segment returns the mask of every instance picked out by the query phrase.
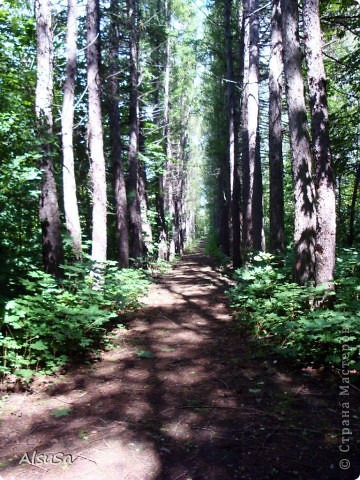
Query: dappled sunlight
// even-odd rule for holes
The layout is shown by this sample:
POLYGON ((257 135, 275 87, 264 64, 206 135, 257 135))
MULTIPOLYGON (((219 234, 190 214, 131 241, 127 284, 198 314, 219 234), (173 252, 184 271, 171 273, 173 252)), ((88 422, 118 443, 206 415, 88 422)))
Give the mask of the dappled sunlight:
MULTIPOLYGON (((278 473, 277 480, 288 480, 288 470, 298 464, 298 455, 294 445, 300 445, 304 425, 315 425, 306 431, 306 441, 311 445, 322 443, 322 448, 336 448, 334 426, 325 422, 323 408, 336 408, 336 400, 319 388, 315 378, 312 382, 303 376, 297 377, 257 352, 257 346, 246 341, 239 333, 239 326, 225 306, 223 292, 227 285, 214 270, 206 265, 207 258, 198 254, 186 256, 171 274, 165 275, 149 293, 145 306, 126 320, 128 330, 119 332, 114 341, 114 348, 103 353, 101 361, 85 366, 74 367, 64 376, 55 376, 45 384, 34 386, 34 395, 15 395, 16 402, 5 413, 8 422, 3 427, 2 449, 5 454, 5 466, 1 472, 5 479, 93 480, 168 480, 190 478, 197 480, 252 480, 256 471, 256 478, 267 478, 268 467, 263 461, 265 448, 277 453, 272 465, 278 473), (63 452, 72 454, 76 460, 72 465, 47 465, 48 473, 35 466, 18 464, 23 452, 63 452), (28 402, 26 424, 21 420, 24 402, 28 402)), ((308 479, 316 478, 316 465, 309 467, 308 479)), ((328 451, 329 468, 335 453, 328 451)))

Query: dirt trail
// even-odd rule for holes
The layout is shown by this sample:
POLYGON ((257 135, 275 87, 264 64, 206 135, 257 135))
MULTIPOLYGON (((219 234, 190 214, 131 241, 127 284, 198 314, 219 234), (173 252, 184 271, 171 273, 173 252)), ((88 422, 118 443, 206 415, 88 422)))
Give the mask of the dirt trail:
POLYGON ((50 480, 264 480, 268 479, 287 480, 355 480, 360 473, 359 444, 359 419, 352 416, 359 404, 359 390, 351 389, 349 398, 353 436, 350 440, 350 452, 341 453, 341 409, 339 405, 339 388, 333 379, 292 371, 275 358, 266 357, 254 342, 242 337, 238 322, 234 321, 225 304, 224 292, 228 281, 210 263, 209 258, 199 252, 186 255, 171 274, 165 275, 151 288, 144 307, 126 320, 128 331, 115 336, 115 348, 103 354, 101 362, 72 369, 69 373, 35 383, 32 394, 11 394, 1 407, 0 475, 3 479, 50 480), (338 462, 348 458, 352 466, 347 470, 341 470, 338 462), (48 454, 48 464, 44 464, 43 454, 48 454), (35 465, 28 465, 33 457, 35 465))

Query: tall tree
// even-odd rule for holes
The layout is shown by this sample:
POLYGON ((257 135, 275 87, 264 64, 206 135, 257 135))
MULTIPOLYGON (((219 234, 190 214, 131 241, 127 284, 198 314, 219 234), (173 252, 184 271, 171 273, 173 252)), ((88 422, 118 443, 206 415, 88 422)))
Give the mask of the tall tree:
MULTIPOLYGON (((171 223, 170 231, 168 232, 169 248, 169 256, 173 258, 176 253, 176 248, 176 208, 174 195, 176 187, 175 182, 175 165, 173 165, 173 161, 172 142, 170 124, 170 71, 171 49, 171 40, 170 35, 167 35, 166 40, 166 47, 164 59, 164 127, 163 132, 166 144, 166 159, 165 174, 163 178, 163 186, 165 189, 165 210, 169 215, 171 223)), ((164 19, 167 30, 170 31, 171 25, 171 13, 168 0, 164 0, 164 19)))
POLYGON ((138 5, 137 0, 127 0, 128 17, 129 25, 129 41, 130 63, 130 103, 129 108, 130 112, 129 116, 130 130, 128 180, 128 199, 130 238, 130 258, 135 259, 143 256, 143 251, 142 226, 138 184, 139 180, 139 167, 138 163, 139 143, 139 98, 138 85, 139 81, 138 62, 138 5))
POLYGON ((226 62, 226 80, 227 114, 228 138, 228 160, 230 168, 230 183, 231 205, 232 235, 232 250, 233 268, 239 268, 242 262, 241 257, 240 213, 240 182, 238 172, 239 144, 238 140, 239 132, 239 127, 237 103, 238 98, 235 92, 235 86, 233 58, 232 25, 232 0, 226 0, 224 4, 225 52, 226 62))
POLYGON ((129 266, 129 246, 127 205, 126 188, 122 155, 122 149, 120 129, 119 92, 118 80, 119 72, 119 17, 120 11, 119 4, 119 0, 111 0, 110 7, 110 58, 108 83, 109 95, 109 119, 111 150, 113 166, 113 175, 116 217, 118 263, 120 268, 125 268, 129 266))
POLYGON ((307 123, 305 99, 304 94, 304 83, 302 75, 302 55, 299 42, 298 19, 298 9, 296 0, 281 0, 283 36, 283 54, 286 85, 286 94, 288 111, 294 190, 295 212, 294 245, 295 252, 293 273, 295 281, 300 284, 304 284, 315 279, 315 255, 316 221, 315 193, 312 175, 312 161, 307 123))
POLYGON ((284 202, 283 179, 282 130, 282 101, 283 81, 282 76, 283 72, 282 53, 282 25, 280 0, 273 0, 272 5, 271 28, 269 71, 269 166, 270 188, 270 250, 273 252, 282 252, 284 249, 284 202))
POLYGON ((249 92, 249 57, 250 35, 249 8, 248 2, 244 0, 243 5, 242 38, 243 37, 242 67, 243 71, 242 75, 243 79, 241 106, 241 156, 242 178, 242 221, 242 237, 243 247, 247 248, 250 243, 249 234, 248 217, 250 214, 247 209, 252 205, 248 205, 250 193, 250 169, 249 146, 248 117, 248 101, 247 103, 249 92))
POLYGON ((316 283, 326 285, 330 288, 334 288, 333 282, 335 265, 336 231, 336 209, 334 179, 329 135, 326 84, 326 78, 322 55, 322 37, 319 10, 319 0, 303 0, 303 9, 305 52, 310 103, 313 154, 316 168, 316 194, 317 216, 315 253, 316 257, 316 283))
POLYGON ((88 90, 88 137, 91 166, 92 196, 93 207, 92 212, 92 259, 96 261, 106 261, 107 255, 107 199, 106 184, 105 161, 104 155, 100 87, 100 73, 99 68, 100 56, 98 0, 88 0, 87 5, 87 68, 88 90))
POLYGON ((71 239, 74 253, 77 259, 81 259, 82 253, 82 245, 81 230, 77 198, 74 165, 73 131, 74 119, 74 107, 75 85, 77 58, 77 0, 68 0, 67 22, 66 43, 66 70, 61 120, 62 145, 63 159, 63 196, 66 227, 71 239))
POLYGON ((245 29, 244 34, 244 70, 248 70, 244 74, 243 104, 242 111, 242 129, 243 195, 243 240, 245 248, 254 248, 260 250, 265 249, 265 241, 263 225, 262 186, 262 178, 259 145, 259 127, 258 123, 259 117, 259 35, 258 0, 244 0, 245 29))
POLYGON ((56 183, 54 174, 52 149, 53 121, 53 45, 50 4, 48 0, 36 0, 35 5, 37 48, 37 76, 35 105, 38 133, 41 145, 41 156, 39 163, 42 175, 39 210, 42 233, 43 259, 46 272, 57 275, 61 273, 59 267, 63 260, 63 254, 60 229, 60 219, 56 183))
POLYGON ((149 21, 150 31, 148 37, 151 46, 152 72, 153 80, 151 89, 153 101, 153 119, 156 130, 161 136, 161 140, 158 139, 161 160, 158 160, 158 167, 155 173, 154 178, 156 204, 155 206, 156 210, 157 236, 156 240, 159 258, 168 259, 169 254, 168 241, 168 227, 166 219, 166 170, 167 164, 166 160, 167 148, 168 111, 169 69, 166 65, 168 63, 170 46, 169 32, 166 18, 167 10, 167 2, 159 0, 149 4, 155 9, 149 12, 150 17, 149 21))

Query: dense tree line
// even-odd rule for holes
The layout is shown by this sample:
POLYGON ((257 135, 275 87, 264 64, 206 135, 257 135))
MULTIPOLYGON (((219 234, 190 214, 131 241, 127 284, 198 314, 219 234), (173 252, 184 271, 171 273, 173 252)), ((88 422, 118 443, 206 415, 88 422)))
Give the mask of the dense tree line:
MULTIPOLYGON (((209 64, 208 75, 205 81, 207 104, 205 109, 208 165, 216 177, 208 176, 208 199, 214 204, 211 216, 213 226, 219 233, 219 243, 225 254, 232 255, 234 267, 240 266, 242 258, 253 250, 264 251, 267 242, 272 253, 283 254, 288 243, 294 241, 293 277, 296 282, 303 285, 312 282, 333 288, 335 256, 336 220, 336 204, 344 211, 341 195, 342 174, 344 163, 353 171, 354 177, 345 175, 353 192, 346 199, 348 226, 341 225, 338 235, 340 242, 354 243, 353 222, 357 203, 358 177, 357 143, 348 143, 347 160, 339 154, 338 131, 332 139, 336 129, 330 122, 340 123, 334 112, 329 114, 328 105, 334 106, 335 98, 340 95, 332 80, 328 81, 344 55, 343 42, 350 46, 351 58, 358 50, 358 18, 355 2, 343 2, 335 6, 331 1, 321 5, 317 0, 304 1, 300 9, 296 1, 274 1, 269 3, 246 0, 242 2, 222 2, 215 0, 210 6, 206 26, 206 36, 210 45, 204 54, 209 64), (286 198, 285 193, 288 184, 292 184, 293 199, 286 198), (292 174, 290 178, 283 174, 290 159, 292 174), (269 205, 269 214, 264 217, 264 204, 269 205), (264 196, 264 187, 269 193, 269 201, 264 196), (285 230, 291 231, 291 237, 285 238, 285 230), (333 51, 332 55, 327 54, 328 44, 333 51), (241 190, 241 208, 238 209, 241 190), (291 209, 285 209, 290 200, 291 209), (348 228, 347 239, 343 231, 348 228), (268 108, 267 118, 262 117, 268 108)), ((342 92, 348 99, 348 109, 357 96, 357 89, 352 82, 352 75, 357 76, 355 64, 348 81, 343 76, 342 92)))
POLYGON ((10 224, 2 241, 7 269, 3 274, 8 280, 19 266, 19 236, 34 246, 27 253, 35 263, 39 260, 35 247, 41 230, 44 268, 46 272, 61 276, 61 265, 72 258, 81 259, 86 241, 91 240, 91 258, 100 262, 117 258, 120 267, 146 261, 146 256, 168 258, 182 252, 186 236, 192 235, 184 230, 189 224, 186 217, 187 173, 191 138, 187 134, 191 111, 194 107, 192 85, 196 69, 196 47, 192 39, 195 26, 188 21, 192 9, 183 2, 140 2, 136 1, 86 2, 69 1, 65 4, 51 5, 49 0, 36 0, 33 5, 9 1, 0 9, 3 20, 2 70, 1 81, 3 87, 2 118, 2 177, 4 186, 12 169, 14 180, 31 171, 33 178, 24 197, 31 197, 31 204, 21 205, 24 195, 17 195, 5 186, 2 190, 4 223, 10 224), (26 128, 11 129, 17 121, 20 107, 26 128), (41 176, 39 215, 35 208, 37 183, 41 176), (24 215, 21 225, 11 211, 24 215), (13 138, 11 148, 6 134, 12 129, 13 138), (26 83, 28 91, 23 90, 21 75, 26 83))

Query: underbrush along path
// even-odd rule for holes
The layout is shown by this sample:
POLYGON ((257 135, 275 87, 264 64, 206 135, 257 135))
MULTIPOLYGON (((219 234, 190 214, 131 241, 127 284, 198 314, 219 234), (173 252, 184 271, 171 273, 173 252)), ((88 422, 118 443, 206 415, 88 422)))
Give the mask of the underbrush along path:
MULTIPOLYGON (((233 480, 291 480, 354 480, 360 474, 359 447, 359 420, 352 417, 352 436, 349 453, 341 453, 341 411, 339 407, 339 387, 334 378, 320 373, 309 375, 268 356, 250 338, 244 338, 238 321, 234 320, 226 304, 224 292, 230 284, 211 263, 210 259, 200 251, 185 255, 170 274, 165 275, 151 288, 144 305, 139 311, 125 319, 127 330, 114 337, 114 349, 103 354, 101 361, 94 364, 74 368, 65 375, 37 380, 31 394, 17 393, 5 398, 1 405, 0 476, 6 480, 32 479, 67 480, 233 480), (352 466, 347 470, 340 470, 339 463, 346 456, 352 466)), ((359 404, 359 390, 350 389, 350 416, 359 404)))

